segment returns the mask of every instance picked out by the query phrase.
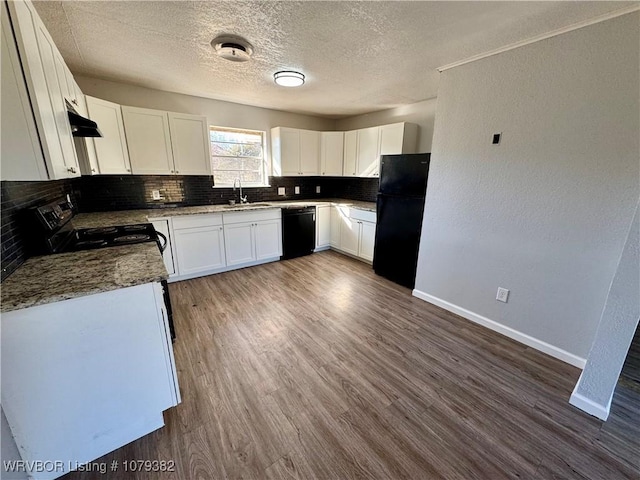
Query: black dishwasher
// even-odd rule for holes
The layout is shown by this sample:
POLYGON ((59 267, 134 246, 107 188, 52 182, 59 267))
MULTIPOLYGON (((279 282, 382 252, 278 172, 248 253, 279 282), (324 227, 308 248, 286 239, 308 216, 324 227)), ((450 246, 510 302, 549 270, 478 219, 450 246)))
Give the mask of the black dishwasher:
POLYGON ((295 207, 293 208, 283 208, 282 213, 283 259, 289 259, 307 255, 313 252, 315 248, 315 242, 316 230, 315 226, 316 216, 316 207, 295 207))

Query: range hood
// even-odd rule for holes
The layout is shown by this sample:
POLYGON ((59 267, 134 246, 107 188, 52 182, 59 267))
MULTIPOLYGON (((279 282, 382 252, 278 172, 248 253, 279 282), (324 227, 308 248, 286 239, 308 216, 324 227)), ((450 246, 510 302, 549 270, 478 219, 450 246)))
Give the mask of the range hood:
POLYGON ((101 137, 103 136, 99 129, 97 124, 91 120, 80 115, 76 111, 70 103, 66 101, 67 110, 72 133, 73 137, 101 137))

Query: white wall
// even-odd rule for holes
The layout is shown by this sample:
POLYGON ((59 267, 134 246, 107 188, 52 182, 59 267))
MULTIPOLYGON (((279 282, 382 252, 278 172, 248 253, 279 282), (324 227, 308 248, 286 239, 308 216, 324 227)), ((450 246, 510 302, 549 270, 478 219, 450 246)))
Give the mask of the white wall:
POLYGON ((400 122, 409 122, 418 124, 417 152, 424 153, 431 152, 432 141, 436 108, 436 98, 395 108, 342 119, 336 121, 336 130, 341 130, 345 131, 400 122))
POLYGON ((640 318, 640 203, 639 203, 614 277, 591 350, 584 370, 571 397, 571 403, 606 421, 614 391, 640 318))
POLYGON ((626 238, 639 194, 639 29, 640 15, 636 12, 442 72, 441 77, 415 295, 439 304, 579 366, 584 366, 626 238), (494 300, 498 286, 512 290, 507 305, 494 300), (504 132, 500 146, 490 145, 494 132, 504 132))

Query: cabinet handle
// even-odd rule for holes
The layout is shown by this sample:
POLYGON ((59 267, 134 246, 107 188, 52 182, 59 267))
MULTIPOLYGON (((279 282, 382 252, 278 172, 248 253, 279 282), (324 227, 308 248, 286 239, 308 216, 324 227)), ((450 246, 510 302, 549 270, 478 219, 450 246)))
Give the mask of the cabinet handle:
POLYGON ((180 172, 176 170, 175 173, 178 174, 180 172))
POLYGON ((223 229, 222 225, 220 228, 219 226, 219 230, 222 231, 223 229))
POLYGON ((171 170, 170 173, 175 173, 174 170, 171 170))
POLYGON ((76 174, 74 173, 76 173, 76 169, 73 167, 68 167, 67 170, 68 172, 76 174))
POLYGON ((73 99, 71 102, 76 105, 78 105, 77 99, 73 99))
POLYGON ((132 170, 129 168, 127 168, 126 171, 129 172, 132 170))
POLYGON ((96 171, 95 168, 92 168, 91 171, 94 172, 96 171))

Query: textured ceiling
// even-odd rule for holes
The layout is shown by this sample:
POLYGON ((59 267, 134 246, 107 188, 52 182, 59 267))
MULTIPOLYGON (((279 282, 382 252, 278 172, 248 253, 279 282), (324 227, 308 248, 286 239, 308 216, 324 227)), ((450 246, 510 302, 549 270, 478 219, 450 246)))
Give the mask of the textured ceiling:
POLYGON ((457 61, 628 6, 627 2, 322 2, 265 1, 259 2, 215 1, 47 1, 34 3, 70 68, 75 73, 163 90, 282 110, 339 118, 393 107, 435 97, 438 85, 437 67, 457 61), (217 57, 209 42, 220 33, 239 34, 251 42, 256 50, 249 63, 233 63, 217 57), (287 89, 274 84, 272 74, 281 69, 297 69, 307 75, 307 83, 299 89, 287 89))

